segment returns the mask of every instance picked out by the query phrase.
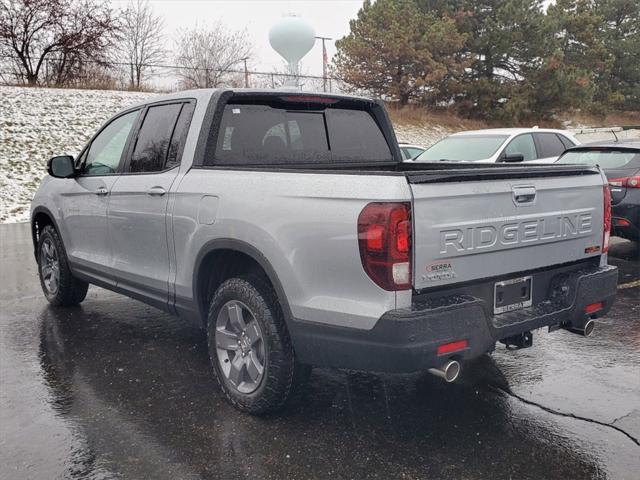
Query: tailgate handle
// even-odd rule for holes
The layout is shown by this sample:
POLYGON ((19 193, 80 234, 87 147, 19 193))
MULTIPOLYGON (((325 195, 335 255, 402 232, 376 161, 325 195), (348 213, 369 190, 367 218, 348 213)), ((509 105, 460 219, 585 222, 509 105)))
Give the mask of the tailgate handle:
POLYGON ((513 187, 513 198, 516 205, 520 205, 531 204, 535 201, 536 195, 536 191, 535 187, 531 186, 522 186, 520 187, 513 187))

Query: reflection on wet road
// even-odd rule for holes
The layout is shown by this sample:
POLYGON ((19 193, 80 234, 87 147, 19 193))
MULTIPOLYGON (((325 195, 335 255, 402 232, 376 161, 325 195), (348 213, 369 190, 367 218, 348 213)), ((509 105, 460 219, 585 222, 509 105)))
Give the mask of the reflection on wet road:
MULTIPOLYGON (((49 309, 40 292, 26 226, 1 225, 2 260, 0 328, 0 477, 10 479, 91 478, 606 478, 636 478, 640 465, 640 287, 623 288, 609 317, 599 320, 594 336, 586 339, 566 332, 535 332, 533 348, 511 353, 502 348, 465 368, 460 382, 449 386, 429 375, 379 375, 315 369, 308 391, 298 404, 275 417, 257 418, 242 415, 226 404, 211 377, 202 332, 185 327, 180 321, 137 302, 94 287, 81 307, 73 309, 49 309)), ((611 260, 622 268, 621 283, 638 280, 638 255, 625 244, 618 244, 612 250, 621 257, 611 260)))

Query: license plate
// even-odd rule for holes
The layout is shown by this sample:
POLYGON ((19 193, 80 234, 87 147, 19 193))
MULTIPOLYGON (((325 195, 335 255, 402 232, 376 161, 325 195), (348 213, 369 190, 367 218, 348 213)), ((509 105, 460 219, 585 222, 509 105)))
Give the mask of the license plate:
POLYGON ((527 276, 503 281, 495 283, 494 288, 494 314, 498 314, 512 311, 528 307, 532 305, 532 276, 527 276))

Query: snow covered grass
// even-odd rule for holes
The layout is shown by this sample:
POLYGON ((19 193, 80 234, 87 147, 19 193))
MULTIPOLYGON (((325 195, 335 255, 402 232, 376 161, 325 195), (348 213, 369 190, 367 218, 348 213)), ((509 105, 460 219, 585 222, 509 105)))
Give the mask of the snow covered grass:
MULTIPOLYGON (((64 154, 77 155, 90 137, 105 121, 122 108, 156 95, 151 93, 112 91, 33 88, 0 86, 0 223, 28 221, 30 202, 41 178, 46 174, 46 162, 52 156, 64 154)), ((483 128, 485 124, 416 109, 392 110, 391 115, 398 140, 427 147, 449 134, 461 130, 483 128)), ((622 133, 621 137, 640 136, 640 131, 622 133)), ((587 140, 613 137, 606 133, 587 140)), ((588 138, 579 138, 584 142, 588 138)))
POLYGON ((13 87, 0 86, 0 223, 28 221, 30 202, 41 178, 46 174, 46 161, 53 156, 63 154, 77 155, 90 137, 104 121, 121 109, 156 94, 132 92, 56 89, 13 87))
MULTIPOLYGON (((77 156, 90 137, 105 121, 122 108, 156 95, 152 93, 88 90, 33 88, 0 86, 0 223, 7 223, 27 221, 29 216, 29 205, 42 177, 46 174, 46 162, 52 156, 66 154, 77 156)), ((449 133, 449 129, 437 127, 423 127, 409 125, 395 127, 400 141, 429 145, 449 133)))

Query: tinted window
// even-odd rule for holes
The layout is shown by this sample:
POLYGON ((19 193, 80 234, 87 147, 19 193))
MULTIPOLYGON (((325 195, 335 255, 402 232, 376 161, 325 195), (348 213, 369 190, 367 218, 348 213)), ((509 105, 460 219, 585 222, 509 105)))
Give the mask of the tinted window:
POLYGON ((540 150, 539 158, 556 157, 562 154, 566 148, 559 138, 555 133, 537 133, 536 136, 538 140, 539 144, 540 150))
POLYGON ((101 175, 115 173, 118 167, 123 150, 130 132, 137 118, 139 111, 134 111, 118 117, 106 126, 93 140, 86 156, 86 160, 83 170, 84 174, 89 175, 101 175))
POLYGON ((148 109, 136 140, 129 167, 129 172, 154 172, 164 170, 167 157, 168 150, 176 120, 183 104, 171 104, 152 107, 148 109))
POLYGON ((178 118, 171 140, 165 168, 171 168, 180 164, 182 151, 181 150, 185 143, 194 109, 194 104, 189 103, 183 105, 178 118))
POLYGON ((575 144, 567 137, 563 135, 559 134, 558 133, 558 138, 560 139, 563 144, 565 148, 569 148, 575 146, 575 144))
POLYGON ((217 142, 215 159, 217 164, 252 165, 274 165, 361 161, 392 160, 392 156, 381 131, 371 116, 366 111, 330 108, 318 111, 292 110, 265 105, 246 105, 230 104, 225 106, 217 142))
POLYGON ((566 153, 559 158, 558 163, 582 164, 591 165, 598 165, 606 169, 622 168, 633 165, 632 162, 640 166, 640 153, 631 151, 603 150, 574 150, 566 153))
POLYGON ((326 113, 330 144, 333 157, 348 161, 356 161, 360 159, 379 161, 389 161, 393 159, 385 139, 372 116, 368 112, 360 110, 334 109, 327 109, 326 113))
POLYGON ((430 147, 414 160, 418 162, 445 161, 473 161, 484 160, 490 158, 506 140, 507 136, 493 135, 460 135, 447 137, 430 147))
POLYGON ((508 155, 522 154, 525 161, 529 160, 533 160, 537 158, 536 154, 536 150, 532 135, 528 134, 523 134, 525 135, 520 135, 514 138, 505 149, 505 154, 508 155))

